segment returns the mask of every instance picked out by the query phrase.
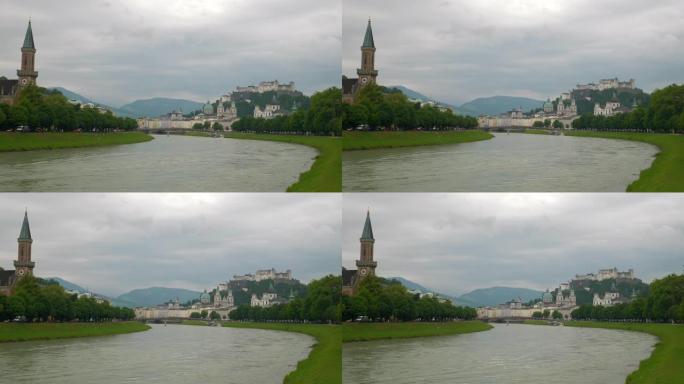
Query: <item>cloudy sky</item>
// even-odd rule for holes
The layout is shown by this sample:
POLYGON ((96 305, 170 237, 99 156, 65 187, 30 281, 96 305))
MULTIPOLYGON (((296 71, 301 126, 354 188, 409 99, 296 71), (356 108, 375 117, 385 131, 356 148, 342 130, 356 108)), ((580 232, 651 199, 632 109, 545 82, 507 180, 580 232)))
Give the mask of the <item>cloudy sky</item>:
POLYGON ((337 0, 299 0, 295 1, 261 0, 25 0, 21 1, 3 1, 0 17, 0 74, 15 79, 28 18, 32 16, 35 41, 38 51, 36 61, 40 86, 62 86, 97 101, 118 107, 133 100, 158 96, 184 98, 202 102, 217 97, 238 85, 254 84, 262 80, 295 81, 298 88, 308 94, 339 83, 341 60, 341 2, 337 0))
POLYGON ((460 104, 478 97, 499 95, 522 96, 544 99, 568 90, 577 84, 615 77, 637 79, 637 85, 648 91, 671 84, 684 82, 684 73, 681 69, 684 60, 684 3, 680 0, 645 1, 641 0, 426 0, 422 1, 402 0, 344 0, 343 33, 343 69, 345 74, 355 76, 355 70, 360 64, 360 48, 368 18, 372 17, 380 84, 403 85, 445 102, 460 104))
POLYGON ((577 274, 594 272, 599 269, 616 267, 620 270, 634 269, 637 276, 646 281, 672 273, 681 273, 684 266, 684 195, 573 194, 344 194, 342 264, 351 269, 359 253, 359 242, 366 211, 370 207, 375 239, 375 259, 378 263, 377 274, 385 277, 400 276, 447 294, 460 294, 479 288, 498 286, 522 287, 541 290, 554 287, 577 274))
POLYGON ((0 198, 0 267, 10 270, 16 257, 18 236, 25 208, 27 206, 33 240, 33 259, 36 263, 35 273, 41 277, 58 276, 99 293, 115 295, 137 288, 156 286, 195 289, 210 288, 236 274, 252 273, 257 269, 275 268, 279 270, 292 269, 295 277, 305 282, 331 273, 340 274, 341 195, 231 194, 117 194, 2 194, 0 198))

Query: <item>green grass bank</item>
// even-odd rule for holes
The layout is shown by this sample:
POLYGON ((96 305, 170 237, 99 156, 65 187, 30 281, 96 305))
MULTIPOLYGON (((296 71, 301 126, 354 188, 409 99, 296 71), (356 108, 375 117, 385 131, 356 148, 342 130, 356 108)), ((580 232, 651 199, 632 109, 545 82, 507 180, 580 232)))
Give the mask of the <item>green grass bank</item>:
POLYGON ((256 140, 273 141, 305 145, 317 149, 319 153, 312 166, 309 170, 300 174, 299 180, 288 188, 286 192, 341 192, 342 177, 341 164, 341 139, 334 137, 310 136, 284 135, 254 134, 233 132, 225 134, 225 137, 233 139, 256 140))
POLYGON ((486 323, 479 321, 460 321, 456 322, 424 323, 420 322, 394 323, 345 323, 342 327, 342 342, 368 341, 386 339, 394 339, 437 336, 455 335, 460 334, 491 330, 492 326, 486 323))
POLYGON ((574 131, 568 131, 564 135, 573 136, 603 138, 627 140, 643 142, 655 145, 660 148, 660 152, 656 157, 650 168, 642 171, 638 180, 629 185, 627 189, 628 192, 684 192, 684 135, 677 135, 642 133, 614 132, 574 131))
POLYGON ((331 325, 291 324, 269 323, 229 322, 222 325, 226 327, 261 329, 301 333, 314 337, 317 341, 307 358, 299 362, 295 371, 290 372, 284 379, 283 384, 340 384, 342 380, 341 373, 342 366, 341 345, 341 326, 331 325))
MULTIPOLYGON (((650 357, 640 363, 639 368, 627 377, 626 384, 671 384, 684 383, 684 325, 641 323, 616 323, 581 321, 566 321, 564 326, 595 328, 644 332, 658 337, 659 341, 650 357)), ((538 325, 547 325, 546 321, 526 321, 525 324, 538 325)))
POLYGON ((342 150, 344 151, 407 147, 465 143, 493 139, 493 135, 480 130, 469 130, 467 131, 388 131, 370 132, 348 131, 343 132, 342 139, 342 150))
POLYGON ((150 141, 153 137, 142 132, 97 133, 81 133, 69 132, 67 133, 0 133, 0 152, 24 151, 37 150, 47 150, 69 148, 91 147, 115 145, 128 144, 150 141))
POLYGON ((71 338, 99 336, 123 334, 144 331, 151 328, 141 322, 129 322, 107 323, 0 323, 0 342, 9 342, 71 338))

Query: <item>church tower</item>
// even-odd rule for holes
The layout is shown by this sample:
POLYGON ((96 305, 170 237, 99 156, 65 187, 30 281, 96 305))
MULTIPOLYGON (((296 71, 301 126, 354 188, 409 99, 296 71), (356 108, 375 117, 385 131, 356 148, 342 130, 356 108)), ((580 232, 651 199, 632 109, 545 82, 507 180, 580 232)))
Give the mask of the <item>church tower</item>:
POLYGON ((370 217, 368 211, 360 241, 360 259, 355 262, 358 269, 358 276, 357 283, 361 281, 364 278, 371 275, 375 275, 375 268, 377 267, 377 263, 373 259, 374 240, 370 217))
POLYGON ((374 43, 371 25, 371 20, 369 19, 363 43, 361 47, 362 57, 361 68, 357 70, 358 79, 360 88, 359 89, 371 83, 376 83, 376 78, 378 74, 378 70, 375 70, 374 63, 375 53, 376 49, 374 43))
POLYGON ((14 261, 14 266, 16 269, 15 276, 16 274, 16 281, 26 276, 29 276, 33 274, 33 269, 36 263, 31 261, 31 253, 32 241, 27 213, 26 211, 18 240, 18 257, 16 261, 14 261))
POLYGON ((19 87, 23 88, 29 85, 35 85, 38 73, 35 69, 35 58, 36 50, 33 37, 31 22, 29 19, 29 22, 23 45, 21 49, 22 57, 21 69, 16 72, 19 78, 19 87))

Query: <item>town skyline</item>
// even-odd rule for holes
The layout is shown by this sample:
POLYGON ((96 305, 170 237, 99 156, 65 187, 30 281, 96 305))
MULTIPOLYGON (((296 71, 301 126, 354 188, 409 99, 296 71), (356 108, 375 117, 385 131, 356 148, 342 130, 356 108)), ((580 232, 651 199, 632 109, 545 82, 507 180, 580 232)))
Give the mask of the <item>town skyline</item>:
POLYGON ((595 273, 600 269, 617 267, 620 271, 633 269, 637 277, 647 282, 682 270, 680 249, 684 248, 684 209, 677 194, 658 197, 632 197, 621 194, 592 194, 589 199, 580 194, 476 194, 463 195, 433 194, 425 196, 418 194, 356 194, 345 198, 343 212, 342 265, 347 268, 353 267, 358 254, 358 241, 366 211, 369 206, 375 238, 375 259, 378 263, 377 274, 382 277, 402 277, 444 294, 459 295, 480 288, 501 286, 544 290, 570 280, 577 274, 595 273))
POLYGON ((358 66, 358 48, 362 41, 365 22, 372 18, 377 53, 376 66, 382 73, 381 85, 403 85, 442 102, 458 105, 476 98, 501 95, 527 97, 543 100, 569 90, 575 85, 609 78, 636 79, 640 87, 649 92, 684 80, 679 70, 681 44, 684 28, 676 22, 683 11, 674 0, 651 5, 636 1, 592 3, 531 0, 513 2, 456 0, 413 3, 406 1, 392 2, 392 12, 384 12, 390 6, 386 0, 370 4, 357 0, 346 1, 343 22, 343 74, 352 75, 358 66), (606 34, 605 30, 621 30, 617 33, 606 34), (625 24, 632 27, 623 31, 625 24))
POLYGON ((339 216, 341 198, 337 196, 310 196, 298 198, 274 194, 256 197, 249 194, 169 194, 162 196, 151 194, 118 195, 114 194, 81 194, 77 196, 46 194, 6 194, 0 201, 0 210, 5 213, 0 220, 0 233, 6 234, 0 240, 0 268, 11 269, 12 260, 16 259, 16 239, 26 207, 33 237, 33 260, 36 264, 35 273, 38 277, 59 277, 97 293, 114 296, 134 289, 158 286, 199 290, 208 289, 237 275, 252 273, 259 269, 291 270, 295 277, 303 283, 339 271, 339 216))
POLYGON ((341 55, 340 19, 341 4, 329 1, 317 2, 308 0, 286 6, 271 0, 263 0, 258 4, 235 1, 217 3, 201 0, 161 2, 155 1, 90 2, 79 0, 68 7, 42 0, 31 0, 26 2, 7 4, 3 7, 0 33, 7 38, 0 42, 0 76, 14 77, 19 62, 17 58, 28 20, 32 19, 38 52, 36 60, 41 86, 65 88, 101 103, 117 107, 134 100, 158 97, 179 98, 202 102, 216 97, 239 86, 245 86, 267 80, 295 81, 307 95, 338 84, 341 55), (269 19, 267 24, 254 21, 269 19))

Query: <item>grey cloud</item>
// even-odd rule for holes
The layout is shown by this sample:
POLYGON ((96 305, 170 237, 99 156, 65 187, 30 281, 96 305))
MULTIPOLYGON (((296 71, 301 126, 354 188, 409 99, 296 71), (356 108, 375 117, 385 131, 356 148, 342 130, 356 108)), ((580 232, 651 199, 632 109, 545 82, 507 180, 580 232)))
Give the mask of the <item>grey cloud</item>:
POLYGON ((172 286, 195 289, 207 288, 236 274, 246 273, 265 268, 292 269, 296 277, 304 281, 340 271, 340 229, 341 196, 331 195, 229 194, 5 194, 0 197, 0 267, 9 269, 16 256, 16 242, 24 207, 28 207, 34 243, 32 256, 37 263, 36 271, 39 276, 59 276, 99 292, 115 294, 135 288, 154 286, 172 286))
POLYGON ((684 27, 681 22, 684 15, 684 5, 677 1, 644 2, 639 0, 617 1, 487 0, 412 1, 404 0, 383 0, 371 2, 360 0, 345 0, 343 23, 343 72, 352 75, 360 59, 359 47, 362 40, 366 21, 369 16, 374 20, 374 37, 377 48, 376 65, 380 71, 379 81, 383 84, 401 84, 446 102, 460 103, 479 97, 501 94, 545 98, 567 91, 579 82, 587 82, 607 77, 636 78, 637 85, 649 91, 669 84, 684 82, 680 68, 684 57, 684 27))
POLYGON ((684 197, 675 195, 574 194, 350 194, 344 197, 342 250, 343 266, 352 267, 360 249, 358 242, 366 209, 370 207, 373 224, 378 272, 382 276, 401 276, 446 293, 463 293, 472 289, 503 285, 543 289, 568 280, 577 273, 586 273, 615 266, 621 269, 634 268, 639 277, 647 281, 675 272, 681 272, 684 243, 684 197))
POLYGON ((162 0, 103 2, 80 0, 57 2, 43 0, 4 3, 0 26, 0 73, 12 78, 20 61, 19 51, 28 17, 32 16, 37 49, 37 69, 40 73, 39 83, 44 86, 62 86, 101 102, 118 106, 135 99, 162 96, 187 98, 199 101, 217 97, 239 85, 249 85, 264 80, 296 81, 298 88, 309 94, 339 83, 341 55, 341 4, 337 0, 284 2, 273 0, 246 1, 162 0))

